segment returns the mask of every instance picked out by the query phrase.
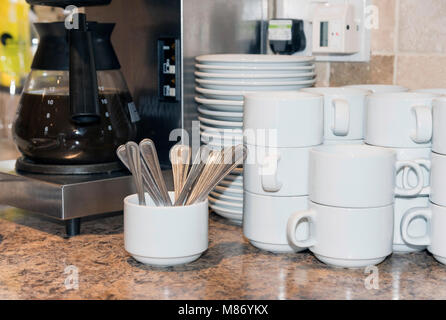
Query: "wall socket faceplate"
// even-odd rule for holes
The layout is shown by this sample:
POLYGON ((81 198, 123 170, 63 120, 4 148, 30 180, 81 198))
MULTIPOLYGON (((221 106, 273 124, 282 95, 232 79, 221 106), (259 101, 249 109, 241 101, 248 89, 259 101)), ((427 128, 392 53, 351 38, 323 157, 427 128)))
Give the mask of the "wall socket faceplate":
POLYGON ((365 62, 370 61, 371 41, 371 26, 367 25, 373 10, 370 10, 371 0, 276 0, 276 14, 275 18, 280 18, 299 19, 304 20, 304 30, 307 41, 307 46, 304 51, 295 54, 299 55, 314 55, 317 61, 338 61, 365 62), (354 6, 355 21, 359 29, 359 52, 352 54, 339 54, 313 53, 313 23, 315 8, 325 4, 349 4, 354 6))

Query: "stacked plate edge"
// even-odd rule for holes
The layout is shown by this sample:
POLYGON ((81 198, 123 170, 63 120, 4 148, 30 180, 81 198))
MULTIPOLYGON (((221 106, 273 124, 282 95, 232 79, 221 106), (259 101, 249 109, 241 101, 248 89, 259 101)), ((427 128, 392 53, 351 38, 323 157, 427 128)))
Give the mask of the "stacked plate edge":
MULTIPOLYGON (((243 97, 245 93, 259 91, 273 91, 282 90, 291 91, 313 86, 316 81, 314 57, 249 54, 215 54, 196 57, 195 71, 196 87, 196 100, 199 117, 201 141, 212 149, 220 150, 225 147, 243 143, 243 97)), ((243 218, 243 167, 240 166, 224 179, 209 195, 209 206, 213 212, 240 225, 243 218)))

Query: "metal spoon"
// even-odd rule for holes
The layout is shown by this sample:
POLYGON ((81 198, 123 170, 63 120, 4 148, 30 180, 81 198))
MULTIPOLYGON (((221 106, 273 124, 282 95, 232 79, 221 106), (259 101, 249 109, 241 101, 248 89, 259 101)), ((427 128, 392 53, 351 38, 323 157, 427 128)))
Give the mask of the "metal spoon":
POLYGON ((187 201, 188 197, 193 186, 199 176, 200 176, 207 161, 207 159, 210 153, 210 149, 206 146, 202 145, 198 151, 192 164, 190 171, 177 199, 176 200, 174 206, 183 205, 185 201, 187 201))
POLYGON ((139 204, 140 205, 146 205, 144 192, 143 187, 141 168, 141 161, 139 148, 137 144, 133 142, 126 142, 126 150, 129 166, 133 176, 134 182, 136 188, 139 204))
POLYGON ((177 200, 180 193, 187 178, 190 162, 191 147, 184 145, 176 145, 171 148, 170 153, 170 160, 172 165, 172 169, 174 186, 175 196, 175 200, 177 200))
POLYGON ((187 200, 186 205, 193 203, 197 197, 203 190, 206 183, 210 181, 212 175, 217 169, 219 160, 221 156, 221 151, 211 151, 211 152, 199 177, 197 181, 193 187, 187 200))
MULTIPOLYGON (((147 191, 155 204, 157 206, 163 205, 163 201, 161 197, 160 192, 157 188, 155 182, 143 160, 141 163, 142 170, 142 174, 144 186, 147 191)), ((126 147, 124 144, 118 147, 116 152, 118 157, 121 161, 127 168, 130 172, 129 160, 128 162, 126 147)))
POLYGON ((211 192, 220 182, 224 178, 246 159, 247 155, 247 150, 246 146, 240 145, 236 145, 238 146, 229 147, 220 152, 220 156, 210 158, 211 162, 217 162, 213 164, 211 163, 208 167, 210 168, 207 176, 200 180, 200 184, 197 188, 197 191, 188 199, 187 204, 192 204, 196 202, 200 202, 205 200, 208 196, 209 192, 211 192), (226 163, 229 155, 231 156, 231 160, 234 159, 232 163, 226 163))
POLYGON ((168 193, 167 189, 161 169, 159 161, 154 142, 150 139, 143 139, 139 144, 140 151, 142 158, 143 158, 159 189, 165 206, 172 206, 172 203, 168 193))

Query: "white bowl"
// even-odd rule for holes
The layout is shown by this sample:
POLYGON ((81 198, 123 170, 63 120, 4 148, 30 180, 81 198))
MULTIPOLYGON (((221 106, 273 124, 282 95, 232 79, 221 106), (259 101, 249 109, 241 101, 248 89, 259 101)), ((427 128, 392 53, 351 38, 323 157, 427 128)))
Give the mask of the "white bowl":
POLYGON ((231 121, 215 120, 205 116, 199 116, 198 119, 201 122, 207 125, 210 125, 216 127, 235 128, 242 128, 243 126, 243 122, 241 121, 231 121))
POLYGON ((228 187, 234 189, 238 188, 239 189, 243 189, 243 182, 238 181, 234 181, 228 180, 223 179, 219 184, 221 186, 228 187))
POLYGON ((229 91, 219 90, 204 88, 197 86, 195 88, 197 92, 201 93, 204 97, 209 98, 213 100, 223 100, 227 101, 229 100, 237 102, 241 102, 243 107, 243 101, 245 92, 241 91, 233 91, 235 90, 229 91))
POLYGON ((216 150, 220 151, 225 148, 239 145, 242 143, 235 141, 220 141, 210 140, 204 137, 202 137, 201 140, 202 143, 212 150, 216 150))
POLYGON ((200 127, 201 131, 207 132, 207 133, 224 134, 222 135, 226 134, 235 135, 233 136, 240 135, 243 139, 243 130, 240 128, 239 127, 235 128, 225 128, 218 126, 219 127, 215 127, 211 125, 206 125, 202 123, 200 123, 200 127))
POLYGON ((235 134, 218 132, 219 131, 212 131, 200 130, 200 135, 206 138, 207 139, 211 139, 217 141, 232 141, 234 142, 243 143, 243 135, 239 133, 235 134))
POLYGON ((240 225, 242 225, 243 216, 242 212, 233 211, 218 207, 219 206, 210 205, 211 210, 215 213, 222 217, 227 219, 235 224, 240 225))
POLYGON ((311 64, 315 59, 314 57, 310 57, 291 55, 277 55, 255 54, 210 54, 196 57, 196 61, 201 64, 210 65, 232 65, 255 66, 259 65, 266 66, 276 66, 277 64, 289 66, 306 65, 311 64))
POLYGON ((208 200, 211 205, 215 205, 220 207, 223 208, 231 210, 238 210, 242 211, 243 209, 243 203, 238 202, 230 201, 214 198, 213 196, 209 195, 208 200))
POLYGON ((243 199, 243 189, 237 188, 226 187, 221 185, 217 185, 214 190, 220 193, 221 194, 236 196, 240 195, 243 199))
POLYGON ((313 79, 317 74, 313 72, 296 74, 260 74, 244 74, 242 73, 238 74, 220 73, 216 73, 194 72, 195 76, 199 78, 212 80, 233 81, 247 81, 249 80, 261 82, 276 81, 297 81, 308 80, 313 79))
POLYGON ((254 66, 216 65, 195 64, 195 67, 199 70, 203 72, 214 73, 242 73, 246 74, 271 73, 291 73, 308 72, 312 72, 315 68, 314 64, 309 65, 295 66, 283 66, 279 64, 272 67, 259 65, 254 66))
MULTIPOLYGON (((217 108, 225 107, 230 108, 227 110, 231 110, 235 109, 239 110, 243 110, 243 101, 230 100, 218 99, 208 99, 210 98, 195 96, 195 101, 201 104, 208 106, 208 107, 217 108)), ((196 87, 197 92, 198 91, 207 91, 207 89, 199 88, 201 87, 196 87)))
POLYGON ((231 112, 221 111, 211 110, 206 107, 206 105, 201 106, 197 108, 197 109, 199 113, 208 117, 212 119, 219 120, 230 121, 234 121, 238 122, 243 121, 243 112, 231 112))
POLYGON ((232 195, 218 193, 217 191, 213 191, 209 193, 213 198, 225 201, 228 201, 236 203, 243 203, 243 196, 239 197, 232 195))
POLYGON ((257 81, 228 81, 216 80, 198 79, 194 80, 202 87, 217 90, 226 90, 257 91, 263 91, 286 90, 295 90, 306 87, 312 86, 316 81, 315 79, 310 80, 296 81, 267 81, 263 82, 257 81))

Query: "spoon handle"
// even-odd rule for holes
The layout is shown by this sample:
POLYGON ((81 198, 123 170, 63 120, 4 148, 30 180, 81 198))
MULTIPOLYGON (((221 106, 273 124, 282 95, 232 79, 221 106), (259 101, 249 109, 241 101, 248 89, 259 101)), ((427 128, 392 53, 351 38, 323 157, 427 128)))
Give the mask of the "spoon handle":
POLYGON ((126 151, 129 162, 129 166, 132 173, 138 197, 139 205, 146 205, 142 179, 141 168, 141 160, 140 155, 139 148, 137 144, 133 142, 128 142, 126 145, 126 151))
POLYGON ((190 171, 182 188, 178 197, 175 202, 174 206, 183 205, 190 194, 191 189, 199 176, 202 172, 206 162, 206 160, 209 155, 210 151, 208 147, 202 145, 198 151, 192 164, 190 171), (205 159, 202 158, 205 157, 205 159))
POLYGON ((167 189, 161 169, 156 149, 154 143, 151 139, 145 139, 140 142, 139 146, 142 158, 143 158, 147 165, 154 178, 163 199, 165 206, 172 206, 172 203, 168 193, 167 189))
MULTIPOLYGON (((142 160, 141 164, 142 168, 143 182, 146 189, 156 206, 164 205, 161 198, 159 190, 156 188, 156 184, 154 183, 153 178, 147 168, 144 162, 142 160)), ((116 152, 118 157, 128 170, 131 172, 127 155, 125 144, 118 147, 116 152)))
POLYGON ((247 156, 247 150, 246 146, 240 145, 236 145, 238 146, 232 147, 232 156, 235 157, 234 162, 235 163, 229 164, 222 163, 222 171, 215 175, 212 180, 206 188, 195 198, 194 202, 202 202, 207 198, 209 194, 221 181, 225 177, 235 169, 239 165, 243 163, 247 156))

